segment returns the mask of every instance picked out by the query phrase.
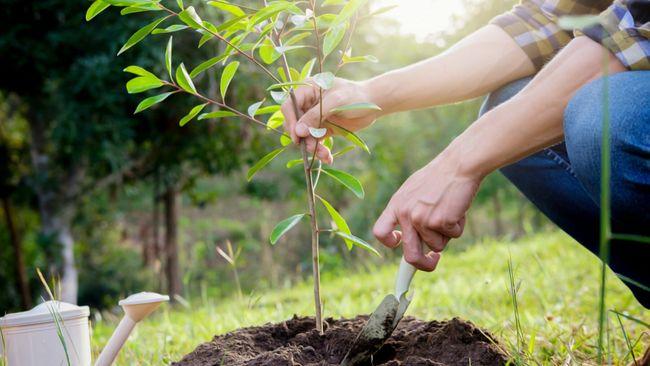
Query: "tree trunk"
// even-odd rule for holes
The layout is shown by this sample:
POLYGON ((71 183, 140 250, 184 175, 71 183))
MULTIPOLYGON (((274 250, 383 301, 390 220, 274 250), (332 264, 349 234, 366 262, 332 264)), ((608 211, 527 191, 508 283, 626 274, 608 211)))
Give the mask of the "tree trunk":
POLYGON ((16 287, 21 296, 21 307, 26 310, 32 307, 32 303, 31 294, 27 278, 20 238, 18 236, 13 217, 13 211, 10 202, 9 197, 2 197, 2 203, 6 222, 9 232, 11 244, 14 252, 14 264, 16 280, 16 287))
POLYGON ((504 230, 503 232, 502 213, 501 201, 498 189, 492 196, 493 210, 493 220, 495 236, 499 237, 503 236, 504 230))
POLYGON ((30 152, 36 177, 34 187, 38 200, 41 223, 41 233, 53 242, 49 243, 61 250, 62 268, 55 268, 51 250, 49 252, 50 270, 57 275, 61 272, 61 289, 60 300, 74 304, 77 304, 78 282, 78 275, 74 259, 74 242, 71 232, 71 223, 76 210, 74 198, 79 192, 81 188, 81 181, 85 174, 84 165, 78 162, 67 166, 63 175, 54 175, 50 163, 52 159, 46 151, 45 125, 43 120, 31 112, 29 120, 31 137, 30 152))
POLYGON ((166 261, 165 266, 168 290, 171 299, 173 300, 175 295, 181 295, 182 287, 179 268, 178 245, 178 193, 175 187, 169 186, 164 194, 165 220, 165 224, 166 230, 165 235, 165 251, 166 261))

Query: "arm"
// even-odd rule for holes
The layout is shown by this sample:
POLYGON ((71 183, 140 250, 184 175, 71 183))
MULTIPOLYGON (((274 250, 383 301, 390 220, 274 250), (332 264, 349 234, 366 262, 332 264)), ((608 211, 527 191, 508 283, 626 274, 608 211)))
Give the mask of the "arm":
MULTIPOLYGON (((469 36, 442 54, 404 68, 392 71, 363 82, 356 82, 337 78, 333 87, 325 92, 323 98, 323 118, 353 131, 359 130, 373 123, 379 116, 395 112, 460 101, 482 95, 508 82, 534 73, 535 69, 529 58, 505 31, 494 25, 488 25, 469 36), (351 111, 334 115, 328 112, 333 108, 359 102, 370 102, 380 106, 383 111, 351 111)), ((308 127, 319 127, 321 123, 317 88, 310 86, 304 86, 295 91, 298 108, 305 113, 297 122, 290 99, 284 103, 282 110, 285 116, 285 129, 297 143, 300 138, 307 138, 308 147, 311 152, 316 145, 316 140, 310 137, 308 127)), ((321 160, 331 161, 331 156, 326 148, 319 144, 317 155, 321 160)))
POLYGON ((483 178, 492 171, 560 141, 563 136, 562 122, 564 109, 575 92, 584 84, 602 75, 604 54, 608 57, 609 74, 625 71, 623 64, 599 44, 585 37, 578 37, 567 46, 536 76, 526 88, 510 100, 484 115, 456 139, 436 158, 409 178, 395 194, 376 223, 373 231, 376 237, 387 246, 396 247, 402 240, 405 259, 423 271, 434 269, 448 240, 461 235, 464 224, 465 214, 483 178), (425 244, 433 251, 425 254, 421 244, 425 244), (401 231, 394 230, 396 225, 401 225, 401 231))

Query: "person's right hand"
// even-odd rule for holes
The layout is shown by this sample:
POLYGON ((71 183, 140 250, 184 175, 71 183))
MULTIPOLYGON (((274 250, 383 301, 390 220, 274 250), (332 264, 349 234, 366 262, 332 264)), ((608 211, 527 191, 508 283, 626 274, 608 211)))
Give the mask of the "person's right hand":
POLYGON ((332 88, 323 91, 322 112, 322 119, 320 118, 321 108, 319 104, 319 88, 313 84, 301 87, 295 90, 297 109, 302 116, 297 118, 291 98, 288 98, 282 106, 282 111, 285 117, 284 128, 295 143, 299 143, 301 138, 305 138, 308 151, 313 152, 317 148, 316 157, 327 164, 332 162, 331 151, 309 133, 309 128, 327 128, 327 137, 334 132, 324 121, 328 121, 351 131, 357 131, 370 125, 381 115, 381 111, 364 109, 333 113, 329 112, 335 108, 356 103, 375 103, 372 99, 369 91, 365 84, 336 77, 332 88))

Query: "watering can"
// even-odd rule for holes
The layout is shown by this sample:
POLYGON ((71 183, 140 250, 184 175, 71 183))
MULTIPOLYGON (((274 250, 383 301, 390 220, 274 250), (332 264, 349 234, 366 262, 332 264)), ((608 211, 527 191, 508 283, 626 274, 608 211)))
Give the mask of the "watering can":
MULTIPOLYGON (((6 360, 6 366, 47 366, 52 365, 91 366, 91 350, 88 318, 89 314, 89 306, 80 306, 58 301, 47 301, 28 311, 6 315, 0 319, 0 359, 6 360)), ((99 366, 110 366, 137 323, 151 313, 163 302, 169 301, 169 296, 146 292, 140 292, 118 302, 125 314, 94 365, 99 366)))

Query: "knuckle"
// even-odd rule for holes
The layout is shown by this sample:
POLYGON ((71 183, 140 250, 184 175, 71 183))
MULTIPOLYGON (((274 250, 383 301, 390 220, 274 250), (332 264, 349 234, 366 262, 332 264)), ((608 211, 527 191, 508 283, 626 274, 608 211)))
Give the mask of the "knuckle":
POLYGON ((404 258, 406 262, 412 265, 417 265, 418 263, 418 257, 415 253, 409 252, 404 252, 404 258))

